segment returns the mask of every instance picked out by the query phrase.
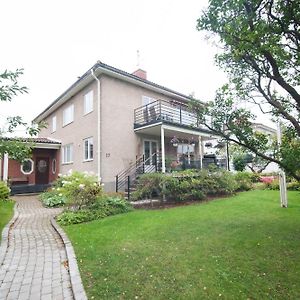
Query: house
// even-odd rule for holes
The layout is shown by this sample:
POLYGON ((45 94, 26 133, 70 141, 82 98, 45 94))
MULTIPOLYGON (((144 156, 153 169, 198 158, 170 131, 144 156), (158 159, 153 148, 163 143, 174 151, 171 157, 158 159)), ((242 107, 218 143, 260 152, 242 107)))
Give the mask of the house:
MULTIPOLYGON (((205 157, 206 150, 205 143, 215 137, 198 122, 196 115, 189 110, 188 104, 191 99, 185 95, 147 80, 147 72, 140 69, 131 74, 108 65, 101 62, 97 62, 60 96, 35 118, 35 122, 45 121, 49 126, 41 130, 39 136, 59 148, 56 153, 57 168, 62 175, 71 170, 94 172, 103 183, 107 191, 121 190, 128 184, 128 180, 133 180, 137 173, 158 171, 165 172, 172 169, 189 168, 201 168, 211 157, 205 157)), ((55 178, 48 175, 48 184, 55 178)), ((52 163, 49 157, 45 164, 52 163)))

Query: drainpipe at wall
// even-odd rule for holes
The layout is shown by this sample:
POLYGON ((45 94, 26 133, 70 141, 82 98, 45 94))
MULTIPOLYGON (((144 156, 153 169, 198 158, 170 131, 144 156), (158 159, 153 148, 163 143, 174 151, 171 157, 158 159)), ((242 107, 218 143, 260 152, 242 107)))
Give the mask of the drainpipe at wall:
POLYGON ((101 130, 100 126, 101 122, 101 115, 100 106, 101 108, 100 101, 101 97, 100 90, 100 81, 95 75, 93 69, 91 69, 91 74, 97 82, 97 153, 98 151, 97 160, 98 180, 100 183, 101 179, 101 130))

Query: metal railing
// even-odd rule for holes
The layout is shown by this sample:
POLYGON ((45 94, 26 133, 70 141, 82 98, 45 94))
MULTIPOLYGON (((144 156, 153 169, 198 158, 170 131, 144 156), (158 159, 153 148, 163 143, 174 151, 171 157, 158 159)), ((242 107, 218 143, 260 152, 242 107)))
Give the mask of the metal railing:
POLYGON ((135 109, 134 112, 134 122, 135 126, 140 126, 155 122, 162 121, 175 124, 197 127, 197 128, 202 127, 196 114, 191 111, 188 106, 182 103, 162 100, 157 100, 148 104, 135 109))
POLYGON ((145 173, 150 173, 157 172, 161 170, 161 161, 159 152, 155 152, 145 160, 145 155, 138 157, 135 162, 131 164, 125 169, 123 171, 116 175, 116 192, 124 191, 127 195, 127 199, 130 200, 130 193, 132 185, 135 183, 138 176, 145 173))

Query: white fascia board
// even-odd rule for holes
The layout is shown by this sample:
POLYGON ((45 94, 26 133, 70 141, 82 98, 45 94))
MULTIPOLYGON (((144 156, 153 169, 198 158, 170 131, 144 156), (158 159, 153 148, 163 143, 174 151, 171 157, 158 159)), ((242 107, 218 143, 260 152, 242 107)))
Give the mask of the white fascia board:
POLYGON ((60 149, 61 145, 49 143, 34 143, 34 144, 33 148, 36 149, 60 149))
POLYGON ((220 136, 218 136, 204 132, 200 131, 201 129, 199 131, 197 130, 182 128, 176 126, 168 125, 162 125, 164 129, 169 130, 180 132, 188 134, 201 136, 215 138, 220 138, 220 136))

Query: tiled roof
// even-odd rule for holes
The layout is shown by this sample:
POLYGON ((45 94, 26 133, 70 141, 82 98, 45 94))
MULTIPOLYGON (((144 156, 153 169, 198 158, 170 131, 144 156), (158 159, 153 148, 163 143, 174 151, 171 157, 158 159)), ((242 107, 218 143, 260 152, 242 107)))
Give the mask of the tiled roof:
POLYGON ((32 143, 40 143, 51 144, 55 144, 60 145, 61 143, 57 141, 52 140, 47 138, 40 137, 36 138, 28 137, 16 137, 12 138, 8 137, 1 137, 0 140, 1 142, 1 139, 6 140, 14 141, 12 140, 18 141, 32 143))
POLYGON ((137 76, 119 69, 101 62, 100 61, 96 63, 93 68, 95 69, 98 67, 104 68, 106 69, 117 73, 131 78, 141 82, 143 82, 150 85, 166 91, 188 99, 190 99, 190 97, 188 96, 173 90, 163 86, 137 76))

